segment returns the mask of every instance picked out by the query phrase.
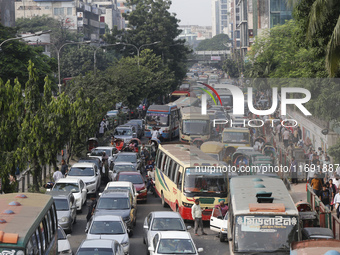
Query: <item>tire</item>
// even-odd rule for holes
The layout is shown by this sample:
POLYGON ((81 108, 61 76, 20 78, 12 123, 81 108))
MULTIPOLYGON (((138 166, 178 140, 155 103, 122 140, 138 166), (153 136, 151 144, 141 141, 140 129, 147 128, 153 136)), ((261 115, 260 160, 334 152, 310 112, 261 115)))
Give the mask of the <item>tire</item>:
POLYGON ((145 238, 143 236, 143 244, 146 244, 145 238))
POLYGON ((130 236, 128 237, 132 237, 133 235, 133 230, 131 228, 130 231, 128 235, 130 236))
POLYGON ((75 217, 73 224, 76 224, 77 220, 77 217, 75 217))
POLYGON ((221 233, 219 233, 219 236, 220 242, 225 242, 225 236, 221 233))

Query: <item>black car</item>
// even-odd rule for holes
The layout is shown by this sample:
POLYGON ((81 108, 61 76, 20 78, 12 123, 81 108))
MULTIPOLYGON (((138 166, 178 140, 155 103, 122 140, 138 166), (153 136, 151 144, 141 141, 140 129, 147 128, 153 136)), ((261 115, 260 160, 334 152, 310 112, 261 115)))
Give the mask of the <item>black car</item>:
POLYGON ((95 215, 117 215, 122 217, 128 228, 130 232, 130 235, 132 235, 132 230, 136 223, 136 209, 134 205, 133 198, 131 194, 128 190, 105 190, 101 195, 98 201, 96 206, 95 215))

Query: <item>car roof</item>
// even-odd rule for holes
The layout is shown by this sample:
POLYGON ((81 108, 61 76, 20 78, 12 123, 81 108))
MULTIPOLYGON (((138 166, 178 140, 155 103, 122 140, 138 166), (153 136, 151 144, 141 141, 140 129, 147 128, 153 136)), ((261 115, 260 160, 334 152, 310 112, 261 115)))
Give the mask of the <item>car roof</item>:
POLYGON ((99 149, 112 149, 115 147, 109 146, 99 146, 101 147, 97 147, 92 150, 99 149))
POLYGON ((78 178, 73 178, 69 177, 71 178, 60 178, 56 183, 56 184, 59 183, 79 183, 81 180, 78 178))
POLYGON ((96 161, 100 162, 100 159, 96 157, 92 157, 94 156, 90 157, 87 157, 81 158, 78 160, 78 163, 82 163, 84 162, 79 162, 79 161, 83 160, 90 161, 96 161))
POLYGON ((140 172, 126 171, 121 172, 117 173, 117 175, 140 175, 141 176, 140 172))
POLYGON ((101 196, 100 197, 100 198, 105 197, 129 197, 129 192, 131 191, 127 190, 104 190, 101 196))
POLYGON ((96 213, 93 217, 93 221, 122 221, 122 217, 117 215, 111 215, 113 214, 107 215, 109 214, 101 215, 96 215, 96 213))
POLYGON ((114 240, 98 239, 97 239, 84 239, 79 248, 112 248, 114 243, 118 241, 114 240))
POLYGON ((132 182, 124 181, 112 181, 107 183, 107 187, 122 187, 133 186, 133 183, 132 182))
POLYGON ((123 128, 133 128, 131 126, 127 125, 119 125, 121 126, 116 127, 116 129, 123 128))
POLYGON ((119 161, 120 162, 115 162, 115 165, 128 165, 135 166, 133 163, 129 162, 119 161))
POLYGON ((45 194, 48 194, 52 196, 54 198, 58 198, 56 199, 63 198, 67 198, 72 195, 73 197, 73 194, 69 191, 62 191, 52 190, 47 193, 45 194))
POLYGON ((160 236, 160 239, 192 239, 190 233, 186 231, 165 231, 163 232, 158 232, 160 236))
POLYGON ((118 154, 116 155, 123 155, 121 154, 128 155, 137 155, 137 153, 135 152, 121 152, 118 154))
POLYGON ((164 211, 155 211, 153 212, 152 213, 154 218, 165 218, 163 217, 170 218, 182 218, 178 212, 164 211))
POLYGON ((93 167, 96 165, 94 163, 86 162, 80 162, 82 163, 77 163, 73 164, 71 168, 74 167, 93 167))

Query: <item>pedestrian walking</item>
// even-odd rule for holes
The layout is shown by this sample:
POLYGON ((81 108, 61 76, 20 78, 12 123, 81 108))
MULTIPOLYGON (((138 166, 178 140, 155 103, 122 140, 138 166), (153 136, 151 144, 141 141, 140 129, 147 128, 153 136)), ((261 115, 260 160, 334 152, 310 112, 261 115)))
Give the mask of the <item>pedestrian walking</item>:
POLYGON ((319 179, 316 173, 314 176, 314 177, 311 182, 311 186, 313 187, 313 192, 317 195, 315 196, 319 196, 320 192, 322 188, 322 183, 320 179, 320 177, 319 179))
POLYGON ((99 137, 103 137, 105 128, 105 123, 104 119, 103 119, 100 124, 99 133, 99 137))
POLYGON ((327 190, 327 186, 328 185, 324 184, 320 193, 319 198, 325 206, 329 209, 330 209, 330 193, 328 188, 327 190))
POLYGON ((340 189, 338 189, 338 193, 335 195, 333 203, 334 203, 337 215, 338 220, 339 219, 340 213, 339 209, 340 209, 339 205, 340 203, 340 189))
POLYGON ((287 128, 286 130, 285 128, 285 130, 282 135, 283 141, 285 148, 287 148, 289 144, 290 133, 287 128))
POLYGON ((64 159, 62 159, 61 164, 61 172, 63 175, 64 178, 65 176, 68 171, 68 165, 66 163, 64 159))
POLYGON ((196 236, 197 234, 198 236, 197 230, 198 232, 198 227, 200 227, 202 234, 203 235, 207 235, 204 231, 203 227, 202 214, 202 210, 199 204, 200 203, 199 199, 196 199, 194 204, 191 209, 192 217, 195 222, 194 231, 196 236))
POLYGON ((298 176, 297 178, 298 165, 296 160, 295 157, 292 157, 290 168, 291 176, 292 180, 292 184, 293 182, 296 186, 298 183, 298 176))
POLYGON ((61 172, 58 167, 57 167, 53 175, 53 178, 56 183, 60 178, 63 178, 63 174, 61 172))

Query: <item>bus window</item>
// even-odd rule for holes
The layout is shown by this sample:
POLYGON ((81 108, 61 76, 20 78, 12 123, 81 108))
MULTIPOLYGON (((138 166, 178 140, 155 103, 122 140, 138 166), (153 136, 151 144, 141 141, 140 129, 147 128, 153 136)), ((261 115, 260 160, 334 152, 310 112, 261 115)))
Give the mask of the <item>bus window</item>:
POLYGON ((47 215, 45 215, 45 220, 47 228, 46 230, 47 232, 46 231, 47 235, 47 247, 49 242, 50 244, 51 239, 50 224, 50 223, 48 219, 47 215))
POLYGON ((178 175, 178 180, 177 187, 179 190, 183 190, 181 189, 182 183, 182 174, 180 171, 178 175))
POLYGON ((178 164, 174 164, 174 169, 173 180, 177 185, 178 180, 179 166, 178 164))
POLYGON ((42 253, 42 248, 40 235, 39 228, 37 228, 35 233, 37 238, 39 253, 39 255, 43 254, 42 253))
POLYGON ((160 168, 163 173, 165 170, 165 165, 167 157, 165 154, 163 154, 161 166, 161 168, 160 168))
POLYGON ((157 155, 157 160, 156 164, 157 168, 159 168, 160 170, 161 166, 161 162, 163 154, 160 150, 158 150, 157 155))
POLYGON ((47 249, 46 244, 46 233, 43 221, 43 222, 40 223, 40 229, 41 233, 42 243, 43 250, 47 249))
POLYGON ((172 161, 170 157, 167 157, 165 164, 165 168, 164 171, 165 175, 169 177, 170 167, 169 168, 170 164, 170 161, 172 161))

